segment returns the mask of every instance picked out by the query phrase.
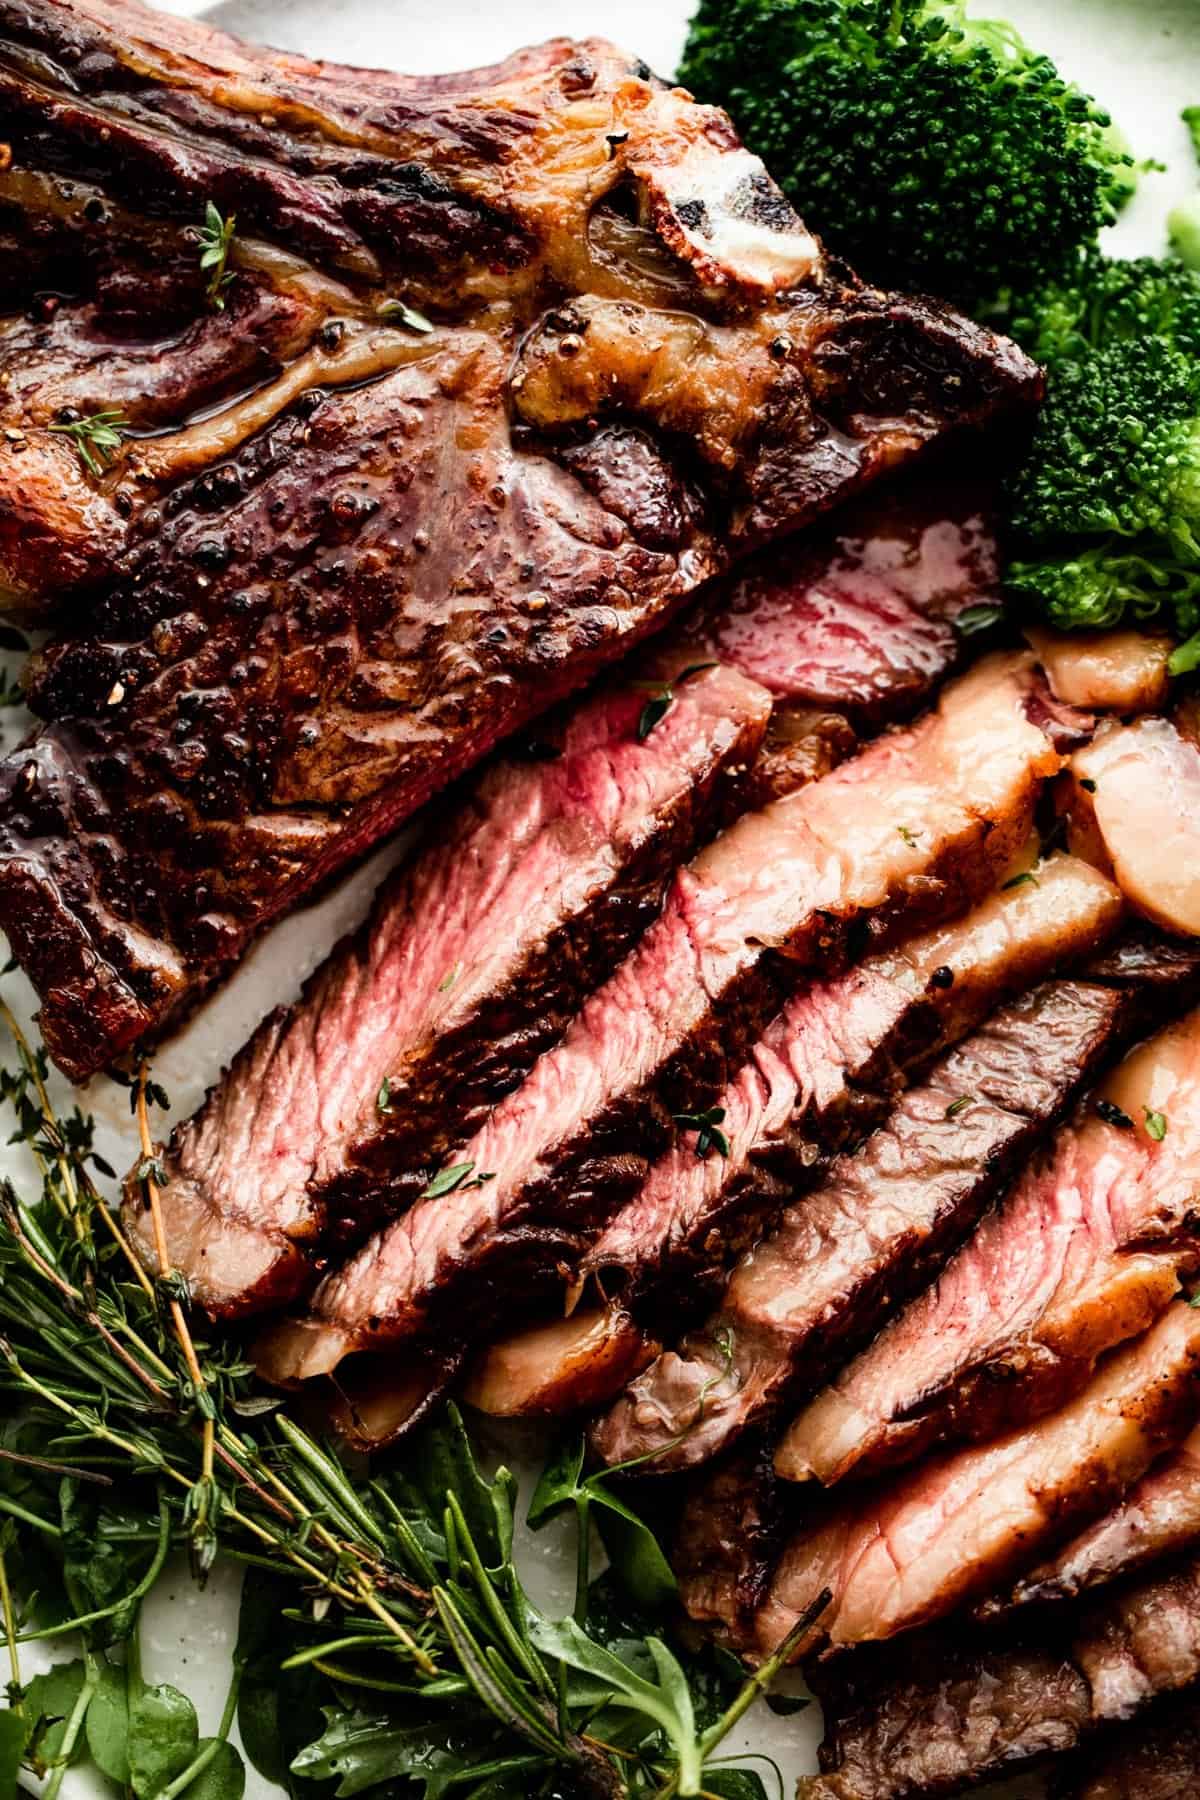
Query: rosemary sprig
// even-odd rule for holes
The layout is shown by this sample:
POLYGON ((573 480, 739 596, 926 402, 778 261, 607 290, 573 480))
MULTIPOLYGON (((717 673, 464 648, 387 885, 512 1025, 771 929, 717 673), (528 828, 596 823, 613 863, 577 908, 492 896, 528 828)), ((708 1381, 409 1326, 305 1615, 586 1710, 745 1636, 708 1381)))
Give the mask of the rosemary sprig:
POLYGON ((98 478, 105 472, 118 452, 130 428, 128 420, 118 408, 107 408, 80 419, 51 423, 49 432, 71 438, 81 463, 90 474, 98 478))

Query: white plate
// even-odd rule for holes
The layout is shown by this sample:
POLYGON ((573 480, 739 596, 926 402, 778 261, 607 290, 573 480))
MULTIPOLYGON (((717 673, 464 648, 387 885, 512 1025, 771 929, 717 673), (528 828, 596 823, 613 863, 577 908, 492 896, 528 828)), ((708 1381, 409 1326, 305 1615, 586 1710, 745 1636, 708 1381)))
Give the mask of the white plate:
MULTIPOLYGON (((233 0, 207 9, 197 0, 167 0, 167 10, 204 15, 247 38, 345 62, 421 73, 487 63, 526 43, 553 35, 603 35, 622 43, 666 74, 676 65, 691 7, 686 0, 404 0, 233 0)), ((971 10, 1006 17, 1112 109, 1138 155, 1169 163, 1169 173, 1150 175, 1111 239, 1123 255, 1162 250, 1165 212, 1198 182, 1189 141, 1178 117, 1182 105, 1200 101, 1200 0, 985 0, 971 10)), ((363 916, 379 878, 398 853, 395 845, 380 852, 321 903, 301 911, 268 934, 231 981, 156 1058, 155 1075, 166 1086, 180 1119, 192 1111, 230 1054, 271 1006, 294 997, 302 981, 344 931, 363 916)), ((238 1583, 221 1570, 201 1595, 179 1566, 160 1584, 147 1607, 144 1649, 148 1674, 182 1686, 199 1706, 202 1731, 214 1730, 227 1684, 238 1583)), ((815 1771, 819 1721, 814 1710, 782 1721, 759 1707, 724 1749, 770 1755, 780 1767, 788 1795, 797 1776, 815 1771)), ((568 1610, 572 1576, 566 1527, 520 1542, 522 1567, 536 1600, 554 1611, 568 1610)), ((85 1100, 99 1122, 97 1146, 120 1169, 133 1161, 126 1093, 101 1078, 91 1084, 85 1100)), ((249 1770, 248 1800, 264 1800, 276 1791, 249 1770)), ((24 1176, 15 1151, 0 1151, 0 1171, 24 1176)), ((1040 1792, 1039 1783, 1025 1783, 1001 1791, 1011 1799, 1040 1792)), ((533 1462, 521 1456, 527 1496, 533 1462)), ((88 1778, 74 1776, 73 1792, 83 1793, 88 1778)), ((771 1772, 759 1763, 771 1792, 771 1772)))

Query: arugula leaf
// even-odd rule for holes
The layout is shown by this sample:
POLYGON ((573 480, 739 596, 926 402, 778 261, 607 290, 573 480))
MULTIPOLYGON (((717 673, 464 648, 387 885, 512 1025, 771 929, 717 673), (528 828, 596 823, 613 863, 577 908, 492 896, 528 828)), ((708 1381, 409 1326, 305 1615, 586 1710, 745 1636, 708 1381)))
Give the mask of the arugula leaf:
POLYGON ((472 1766, 467 1757, 481 1748, 481 1735, 425 1723, 399 1722, 394 1714, 376 1714, 328 1706, 322 1709, 327 1723, 321 1736, 298 1753, 291 1763, 292 1772, 307 1779, 337 1780, 336 1795, 345 1800, 400 1774, 422 1782, 425 1800, 433 1800, 445 1790, 449 1780, 472 1766))
POLYGON ((510 1562, 517 1486, 515 1476, 502 1466, 490 1483, 479 1471, 460 1411, 453 1404, 415 1436, 403 1469, 380 1478, 380 1487, 391 1493, 415 1526, 422 1524, 424 1542, 439 1560, 446 1560, 446 1543, 438 1528, 444 1518, 448 1494, 456 1495, 471 1536, 487 1569, 497 1570, 510 1562))
MULTIPOLYGON (((38 1764, 50 1764, 61 1756, 67 1725, 83 1691, 85 1683, 85 1666, 80 1658, 54 1666, 31 1680, 25 1689, 24 1710, 26 1721, 31 1723, 28 1742, 38 1764)), ((81 1732, 72 1748, 68 1762, 76 1762, 84 1750, 84 1738, 81 1732)))
POLYGON ((125 1671, 105 1662, 101 1668, 98 1687, 88 1710, 86 1721, 86 1739, 91 1756, 102 1773, 123 1788, 130 1784, 128 1752, 129 1713, 125 1671))
POLYGON ((242 1800, 246 1782, 245 1765, 241 1756, 228 1740, 200 1739, 197 1749, 198 1756, 215 1744, 215 1752, 206 1765, 187 1786, 183 1793, 187 1800, 242 1800))
POLYGON ((26 1721, 22 1712, 9 1708, 0 1711, 0 1794, 8 1796, 19 1792, 18 1779, 26 1741, 26 1721))

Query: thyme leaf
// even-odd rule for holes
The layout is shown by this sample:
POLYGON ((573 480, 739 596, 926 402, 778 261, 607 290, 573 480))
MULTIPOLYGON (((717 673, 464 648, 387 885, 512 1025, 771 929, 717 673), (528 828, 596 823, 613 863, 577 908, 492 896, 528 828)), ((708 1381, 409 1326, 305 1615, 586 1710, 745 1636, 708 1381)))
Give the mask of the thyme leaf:
POLYGON ((50 432, 71 438, 81 463, 91 475, 101 477, 119 450, 129 429, 129 422, 118 408, 107 408, 80 419, 53 423, 48 428, 50 432))
POLYGON ((233 273, 226 266, 236 227, 236 215, 232 214, 225 219, 210 199, 206 203, 204 224, 198 230, 198 240, 201 250, 199 266, 202 272, 207 272, 206 298, 214 310, 222 311, 225 307, 224 289, 233 281, 233 273))

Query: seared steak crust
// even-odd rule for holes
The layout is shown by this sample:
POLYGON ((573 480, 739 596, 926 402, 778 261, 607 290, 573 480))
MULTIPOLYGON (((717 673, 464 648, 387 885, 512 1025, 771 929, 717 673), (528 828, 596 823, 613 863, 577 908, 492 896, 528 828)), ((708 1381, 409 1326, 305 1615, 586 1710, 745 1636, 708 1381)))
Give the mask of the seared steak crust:
POLYGON ((1189 1694, 1164 1708, 1157 1708, 1144 1723, 1116 1727, 1101 1734, 1079 1766, 1053 1787, 1054 1800, 1187 1800, 1195 1794, 1200 1760, 1200 1695, 1189 1694))
POLYGON ((1100 1725, 1136 1719, 1159 1699, 1182 1692, 1200 1680, 1200 1560, 1193 1555, 1171 1568, 1136 1581, 1022 1640, 985 1643, 946 1632, 917 1636, 905 1648, 814 1663, 808 1674, 825 1708, 826 1736, 820 1755, 824 1776, 809 1783, 808 1800, 940 1800, 987 1780, 1039 1764, 1047 1755, 1072 1750, 1100 1725))
POLYGON ((935 306, 868 291, 827 260, 720 114, 656 83, 610 45, 559 41, 486 71, 428 80, 354 71, 257 50, 125 0, 4 0, 0 7, 0 107, 8 149, 0 179, 5 305, 22 307, 47 285, 66 295, 0 354, 20 375, 0 403, 0 597, 30 613, 68 596, 69 627, 32 673, 29 698, 46 723, 0 770, 0 920, 41 995, 50 1054, 78 1080, 179 1015, 269 921, 389 830, 493 744, 636 641, 727 557, 793 527, 945 432, 1036 396, 1038 375, 1017 351, 935 306), (132 432, 106 473, 90 472, 53 426, 120 402, 132 432), (209 202, 238 222, 221 312, 213 309, 195 238, 209 202))

